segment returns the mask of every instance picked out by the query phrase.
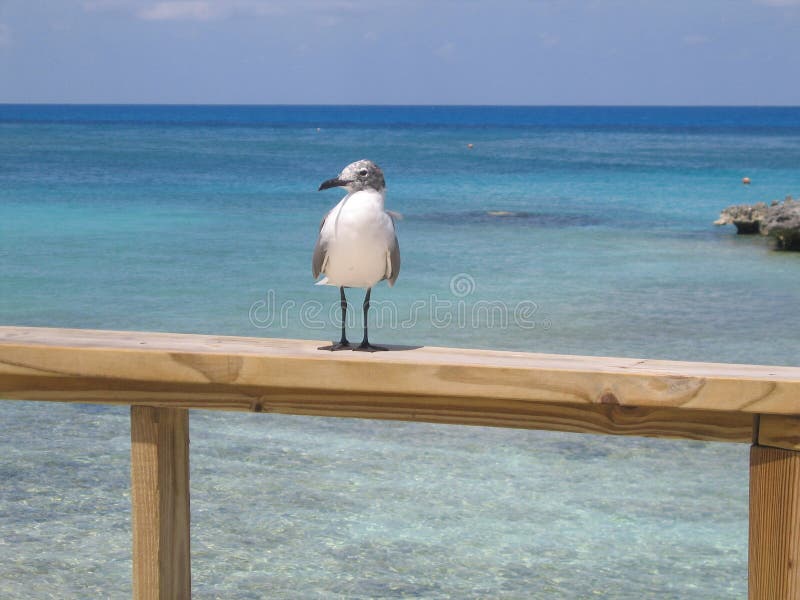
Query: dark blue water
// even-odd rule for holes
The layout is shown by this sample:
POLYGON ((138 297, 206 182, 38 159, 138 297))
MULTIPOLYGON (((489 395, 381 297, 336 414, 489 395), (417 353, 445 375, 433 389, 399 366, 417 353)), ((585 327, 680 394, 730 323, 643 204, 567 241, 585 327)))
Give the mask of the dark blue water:
MULTIPOLYGON (((775 252, 764 239, 742 238, 711 224, 725 205, 800 195, 800 108, 546 107, 0 106, 0 323, 9 324, 196 332, 321 339, 336 337, 336 290, 312 286, 310 256, 320 219, 340 195, 315 189, 351 161, 368 156, 384 168, 388 186, 387 207, 404 214, 398 228, 404 265, 396 287, 376 287, 371 337, 377 342, 799 365, 800 255, 775 252)), ((230 598, 530 597, 733 598, 746 594, 747 447, 394 423, 194 412, 192 416, 193 565, 196 596, 230 598)), ((119 408, 0 403, 0 597, 130 596, 130 554, 127 413, 119 408)), ((353 338, 362 325, 351 310, 353 338)))
POLYGON ((51 123, 194 125, 245 126, 370 127, 397 126, 489 128, 493 127, 530 128, 651 129, 655 128, 696 130, 702 132, 717 129, 739 132, 745 129, 796 132, 800 127, 800 112, 797 107, 638 107, 595 106, 583 107, 546 106, 536 107, 514 106, 298 106, 286 105, 270 106, 248 105, 183 106, 177 105, 26 105, 0 104, 0 118, 6 122, 51 123))

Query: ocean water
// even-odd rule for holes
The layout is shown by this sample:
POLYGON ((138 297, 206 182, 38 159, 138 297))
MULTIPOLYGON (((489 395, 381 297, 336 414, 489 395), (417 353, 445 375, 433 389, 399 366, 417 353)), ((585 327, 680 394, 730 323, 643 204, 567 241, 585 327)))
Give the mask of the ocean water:
MULTIPOLYGON (((388 185, 387 207, 404 214, 398 228, 404 265, 396 286, 374 288, 370 338, 377 343, 478 347, 546 352, 791 365, 800 365, 800 255, 774 251, 768 242, 711 225, 727 204, 800 196, 800 108, 25 106, 0 104, 0 323, 9 324, 331 339, 338 337, 336 289, 312 285, 309 260, 321 216, 340 199, 341 191, 316 192, 317 186, 354 159, 371 158, 383 167, 388 185)), ((193 587, 197 598, 741 598, 747 595, 747 446, 389 422, 196 412, 191 413, 193 587)), ((0 598, 130 597, 129 414, 123 408, 0 401, 0 598)), ((360 336, 360 310, 350 310, 351 339, 360 336)), ((362 292, 350 290, 351 303, 360 305, 362 292)))

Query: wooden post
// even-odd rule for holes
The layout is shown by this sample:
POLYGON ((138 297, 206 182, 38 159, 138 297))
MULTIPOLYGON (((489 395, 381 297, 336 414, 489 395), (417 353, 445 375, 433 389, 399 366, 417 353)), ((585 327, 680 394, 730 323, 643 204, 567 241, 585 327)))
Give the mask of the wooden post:
POLYGON ((750 456, 750 521, 749 544, 749 600, 787 600, 800 598, 800 452, 798 448, 798 422, 797 418, 762 415, 750 456))
POLYGON ((191 598, 191 584, 189 530, 189 431, 188 410, 133 405, 131 409, 131 429, 132 451, 131 457, 133 532, 133 599, 138 600, 182 600, 191 598))

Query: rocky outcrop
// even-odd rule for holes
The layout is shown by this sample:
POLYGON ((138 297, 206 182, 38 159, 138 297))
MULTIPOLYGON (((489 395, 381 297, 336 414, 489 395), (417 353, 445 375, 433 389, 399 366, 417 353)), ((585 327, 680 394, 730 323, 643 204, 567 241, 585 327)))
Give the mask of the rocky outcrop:
POLYGON ((768 207, 764 202, 760 202, 754 205, 741 204, 728 207, 722 211, 719 218, 713 223, 718 226, 732 224, 736 226, 737 234, 754 234, 759 233, 760 226, 767 213, 768 207))
POLYGON ((724 225, 731 224, 735 225, 739 234, 753 234, 757 233, 774 238, 778 248, 784 250, 800 250, 800 201, 793 200, 789 195, 783 202, 774 201, 769 205, 763 202, 752 205, 741 204, 728 207, 722 211, 715 225, 724 225))
POLYGON ((760 226, 760 233, 775 238, 778 249, 800 251, 800 202, 787 198, 783 203, 770 207, 760 226))

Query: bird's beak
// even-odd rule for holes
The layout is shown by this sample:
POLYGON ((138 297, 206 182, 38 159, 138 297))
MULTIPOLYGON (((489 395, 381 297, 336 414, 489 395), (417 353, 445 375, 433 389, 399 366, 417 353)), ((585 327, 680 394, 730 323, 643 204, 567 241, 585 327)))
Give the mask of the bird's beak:
POLYGON ((347 186, 348 182, 342 180, 337 177, 337 178, 330 179, 323 182, 319 187, 318 191, 319 191, 335 187, 347 186))

